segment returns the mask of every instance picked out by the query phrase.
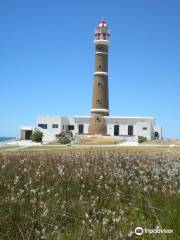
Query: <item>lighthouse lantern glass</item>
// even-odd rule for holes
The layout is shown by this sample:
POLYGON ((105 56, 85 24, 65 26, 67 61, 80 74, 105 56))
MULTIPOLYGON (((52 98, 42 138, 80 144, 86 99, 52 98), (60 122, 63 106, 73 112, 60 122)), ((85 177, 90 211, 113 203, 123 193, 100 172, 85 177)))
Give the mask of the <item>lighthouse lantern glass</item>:
POLYGON ((103 20, 102 19, 95 31, 95 38, 98 39, 108 40, 108 38, 110 34, 109 30, 105 21, 103 20))

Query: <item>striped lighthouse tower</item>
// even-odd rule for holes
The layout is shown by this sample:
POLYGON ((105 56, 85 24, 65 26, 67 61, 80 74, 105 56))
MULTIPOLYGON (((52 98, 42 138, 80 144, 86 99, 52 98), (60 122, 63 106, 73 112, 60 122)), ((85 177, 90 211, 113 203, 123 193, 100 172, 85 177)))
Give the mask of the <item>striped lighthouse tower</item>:
POLYGON ((94 134, 107 135, 107 125, 106 121, 104 117, 109 115, 109 107, 108 86, 108 52, 109 40, 110 33, 106 23, 104 20, 101 20, 95 31, 95 38, 94 42, 95 46, 95 64, 94 81, 93 92, 92 101, 91 118, 89 128, 88 130, 89 134, 94 134))

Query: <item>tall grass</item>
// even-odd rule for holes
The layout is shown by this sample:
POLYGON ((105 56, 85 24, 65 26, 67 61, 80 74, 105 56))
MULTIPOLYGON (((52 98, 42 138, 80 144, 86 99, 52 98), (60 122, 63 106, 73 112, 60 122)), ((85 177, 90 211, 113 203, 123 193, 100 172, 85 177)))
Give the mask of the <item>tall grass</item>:
POLYGON ((179 176, 180 160, 180 155, 171 153, 123 153, 108 151, 103 151, 79 152, 67 152, 59 154, 53 153, 40 154, 36 153, 12 153, 0 154, 0 240, 10 239, 15 240, 24 239, 28 240, 45 239, 52 240, 57 239, 109 239, 161 239, 180 239, 180 216, 179 212, 180 204, 179 176), (134 234, 134 229, 138 226, 149 229, 173 229, 174 234, 145 234, 139 237, 134 234))

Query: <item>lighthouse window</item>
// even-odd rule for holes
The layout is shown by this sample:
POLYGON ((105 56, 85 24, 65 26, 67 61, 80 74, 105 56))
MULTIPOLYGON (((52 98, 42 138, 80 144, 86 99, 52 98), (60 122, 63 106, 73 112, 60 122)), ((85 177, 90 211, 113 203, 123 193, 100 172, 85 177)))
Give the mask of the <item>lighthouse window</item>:
POLYGON ((99 65, 99 69, 101 69, 101 65, 99 65))
POLYGON ((100 103, 100 100, 98 98, 97 102, 100 103))
POLYGON ((97 46, 97 50, 99 51, 103 51, 104 47, 102 46, 97 46))
POLYGON ((98 121, 100 121, 100 118, 98 117, 95 119, 98 121))
POLYGON ((101 86, 101 83, 98 83, 98 86, 101 86))

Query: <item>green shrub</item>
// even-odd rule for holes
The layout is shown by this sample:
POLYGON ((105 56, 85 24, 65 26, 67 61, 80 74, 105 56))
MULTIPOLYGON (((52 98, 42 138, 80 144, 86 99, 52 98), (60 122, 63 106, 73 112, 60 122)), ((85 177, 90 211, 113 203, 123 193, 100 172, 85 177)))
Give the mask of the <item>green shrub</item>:
POLYGON ((70 135, 65 133, 66 132, 61 132, 60 134, 56 135, 57 141, 62 144, 67 144, 71 142, 71 136, 70 135))
POLYGON ((41 142, 42 140, 43 134, 40 130, 36 129, 38 130, 35 130, 31 137, 31 140, 35 142, 41 142))
POLYGON ((138 143, 142 143, 147 141, 147 138, 142 136, 138 136, 138 143))

